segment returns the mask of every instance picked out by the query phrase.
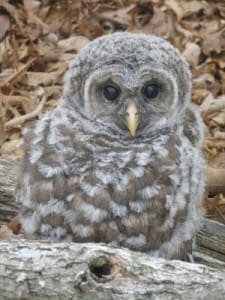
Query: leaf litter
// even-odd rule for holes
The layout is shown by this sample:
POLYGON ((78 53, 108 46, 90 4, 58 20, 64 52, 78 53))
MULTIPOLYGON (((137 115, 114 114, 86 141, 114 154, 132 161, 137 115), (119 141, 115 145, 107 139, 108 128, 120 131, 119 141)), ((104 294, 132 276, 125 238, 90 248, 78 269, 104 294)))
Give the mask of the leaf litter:
POLYGON ((46 0, 0 0, 0 155, 12 157, 18 159, 22 157, 22 151, 16 147, 22 131, 28 122, 41 117, 42 113, 57 106, 62 90, 62 81, 69 62, 88 41, 107 33, 126 30, 134 32, 141 32, 158 35, 168 40, 180 50, 189 62, 193 78, 193 84, 192 101, 199 105, 205 128, 205 136, 202 146, 209 170, 207 177, 207 193, 203 200, 207 216, 225 223, 225 2, 221 0, 208 1, 164 0, 109 0, 79 0, 75 1, 65 0, 58 1, 46 0), (217 188, 217 182, 221 182, 221 176, 224 183, 222 187, 217 188))

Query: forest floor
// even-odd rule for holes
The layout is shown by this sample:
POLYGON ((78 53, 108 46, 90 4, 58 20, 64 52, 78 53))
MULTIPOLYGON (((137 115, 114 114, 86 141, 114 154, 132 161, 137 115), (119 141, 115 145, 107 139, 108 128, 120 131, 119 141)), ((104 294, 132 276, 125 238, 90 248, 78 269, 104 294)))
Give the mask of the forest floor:
POLYGON ((213 177, 213 186, 208 186, 204 201, 207 217, 212 218, 225 223, 225 4, 225 0, 201 1, 171 0, 136 1, 128 0, 103 0, 75 1, 63 0, 59 1, 45 0, 0 0, 0 155, 20 159, 23 153, 17 146, 22 130, 29 121, 39 118, 44 111, 55 108, 59 101, 62 89, 62 80, 69 62, 88 41, 107 33, 124 30, 158 35, 168 40, 180 50, 189 62, 193 77, 193 86, 192 101, 198 105, 205 125, 205 136, 202 147, 209 169, 208 177, 213 177))

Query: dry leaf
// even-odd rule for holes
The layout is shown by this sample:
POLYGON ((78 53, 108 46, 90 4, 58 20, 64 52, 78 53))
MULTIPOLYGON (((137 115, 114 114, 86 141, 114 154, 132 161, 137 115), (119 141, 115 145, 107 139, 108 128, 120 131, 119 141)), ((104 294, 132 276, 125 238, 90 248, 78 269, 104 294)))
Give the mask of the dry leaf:
POLYGON ((207 98, 206 98, 200 108, 201 109, 201 113, 205 116, 209 114, 212 114, 222 110, 225 109, 225 95, 221 96, 217 98, 214 98, 211 93, 207 98))
POLYGON ((20 33, 23 33, 23 25, 20 19, 20 17, 17 9, 12 5, 7 2, 9 1, 4 0, 0 0, 0 8, 6 11, 10 17, 14 20, 20 31, 20 33))
POLYGON ((207 74, 203 74, 193 80, 193 84, 194 88, 210 89, 214 86, 215 82, 215 78, 211 74, 205 73, 207 74))
POLYGON ((83 36, 72 36, 72 37, 65 39, 60 40, 58 43, 58 47, 62 49, 63 52, 67 52, 72 51, 77 52, 86 45, 89 41, 90 40, 83 36))
MULTIPOLYGON (((225 169, 224 156, 220 156, 225 152, 224 98, 225 94, 225 5, 223 0, 213 1, 179 0, 103 1, 96 0, 90 1, 48 1, 33 0, 13 1, 0 0, 0 44, 0 82, 1 88, 0 109, 0 132, 1 154, 14 155, 19 158, 23 152, 17 150, 16 145, 26 121, 38 118, 41 112, 47 108, 52 110, 57 104, 62 92, 62 78, 69 62, 88 41, 107 32, 126 30, 158 35, 168 39, 183 53, 190 64, 193 77, 192 101, 199 104, 206 127, 207 132, 203 145, 204 153, 211 165, 213 159, 220 159, 221 166, 225 169), (41 86, 42 96, 38 94, 41 86)), ((225 204, 223 209, 218 205, 218 197, 210 202, 218 206, 210 208, 214 215, 219 214, 225 215, 225 204)))
POLYGON ((132 21, 132 18, 130 13, 132 9, 134 9, 136 6, 132 4, 133 5, 131 5, 127 7, 116 10, 110 11, 105 11, 100 14, 98 16, 101 21, 107 21, 112 23, 116 23, 126 27, 127 26, 129 26, 132 21))
POLYGON ((4 39, 10 28, 10 20, 8 16, 6 15, 0 15, 0 41, 2 41, 4 39))
POLYGON ((21 216, 20 212, 19 214, 12 218, 13 219, 9 222, 8 226, 11 230, 14 233, 12 234, 16 234, 16 235, 20 233, 21 227, 20 220, 21 216))
POLYGON ((3 100, 3 96, 0 92, 0 149, 2 145, 4 140, 4 125, 5 121, 6 107, 6 102, 3 100))
POLYGON ((165 5, 169 8, 175 13, 179 21, 183 18, 191 15, 196 14, 200 11, 207 11, 208 13, 209 8, 208 3, 207 5, 206 1, 190 1, 172 0, 166 0, 165 5))
POLYGON ((0 228, 0 240, 10 238, 14 235, 11 229, 6 225, 1 225, 0 228))
POLYGON ((26 10, 37 11, 37 8, 39 8, 41 4, 40 1, 34 0, 23 0, 24 6, 26 9, 26 10))
POLYGON ((225 30, 223 30, 216 32, 214 31, 205 33, 203 36, 203 41, 202 46, 203 52, 207 55, 208 55, 212 52, 219 54, 223 51, 225 50, 225 30))
POLYGON ((219 112, 214 116, 211 118, 218 126, 225 126, 225 107, 224 110, 223 110, 219 112))
POLYGON ((178 2, 177 0, 166 0, 165 5, 166 3, 166 6, 174 12, 177 17, 178 21, 179 21, 183 18, 184 14, 183 8, 181 4, 181 1, 178 2))
POLYGON ((60 70, 52 72, 47 73, 45 72, 27 72, 27 82, 28 86, 32 87, 36 87, 40 85, 46 86, 58 83, 61 81, 61 78, 65 71, 66 67, 60 70))
POLYGON ((191 66, 196 66, 198 65, 201 52, 201 50, 200 46, 195 43, 189 42, 186 44, 185 51, 184 49, 183 54, 191 66))
POLYGON ((152 17, 151 18, 148 23, 143 26, 140 27, 139 25, 137 28, 138 29, 133 31, 143 32, 147 34, 153 34, 164 37, 167 36, 169 36, 168 32, 170 28, 168 25, 168 18, 164 12, 157 8, 154 8, 154 12, 152 17))

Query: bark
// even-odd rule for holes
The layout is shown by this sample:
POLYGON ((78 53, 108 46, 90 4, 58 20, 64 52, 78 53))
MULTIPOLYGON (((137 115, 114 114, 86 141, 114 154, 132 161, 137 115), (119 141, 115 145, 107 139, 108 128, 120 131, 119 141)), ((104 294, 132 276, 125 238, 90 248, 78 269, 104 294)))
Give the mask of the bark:
POLYGON ((9 221, 12 217, 16 215, 18 211, 18 206, 15 202, 15 201, 14 197, 18 170, 18 162, 15 161, 11 159, 8 159, 0 158, 0 221, 9 221))
POLYGON ((196 248, 194 254, 195 261, 214 267, 223 268, 225 269, 225 225, 215 221, 204 219, 200 230, 196 236, 196 248))
POLYGON ((221 193, 225 193, 225 169, 223 168, 215 168, 208 166, 206 172, 206 185, 208 193, 213 196, 221 193))
POLYGON ((168 261, 151 257, 146 254, 118 248, 96 244, 55 243, 23 240, 4 241, 0 242, 0 299, 30 299, 35 300, 56 299, 74 299, 85 300, 90 299, 97 300, 132 299, 136 300, 153 299, 189 299, 224 299, 225 291, 225 270, 217 270, 201 265, 175 261, 168 261))

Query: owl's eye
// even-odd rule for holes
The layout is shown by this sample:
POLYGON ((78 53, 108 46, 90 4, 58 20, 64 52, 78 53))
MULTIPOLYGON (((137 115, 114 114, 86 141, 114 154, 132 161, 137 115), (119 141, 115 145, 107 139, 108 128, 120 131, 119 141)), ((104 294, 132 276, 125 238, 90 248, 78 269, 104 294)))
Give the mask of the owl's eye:
POLYGON ((145 84, 142 90, 142 92, 146 98, 151 99, 157 97, 157 96, 159 93, 159 86, 156 84, 148 83, 146 84, 145 84))
POLYGON ((113 84, 108 84, 103 87, 103 94, 106 99, 112 101, 114 101, 119 97, 120 93, 120 89, 117 85, 113 84))

